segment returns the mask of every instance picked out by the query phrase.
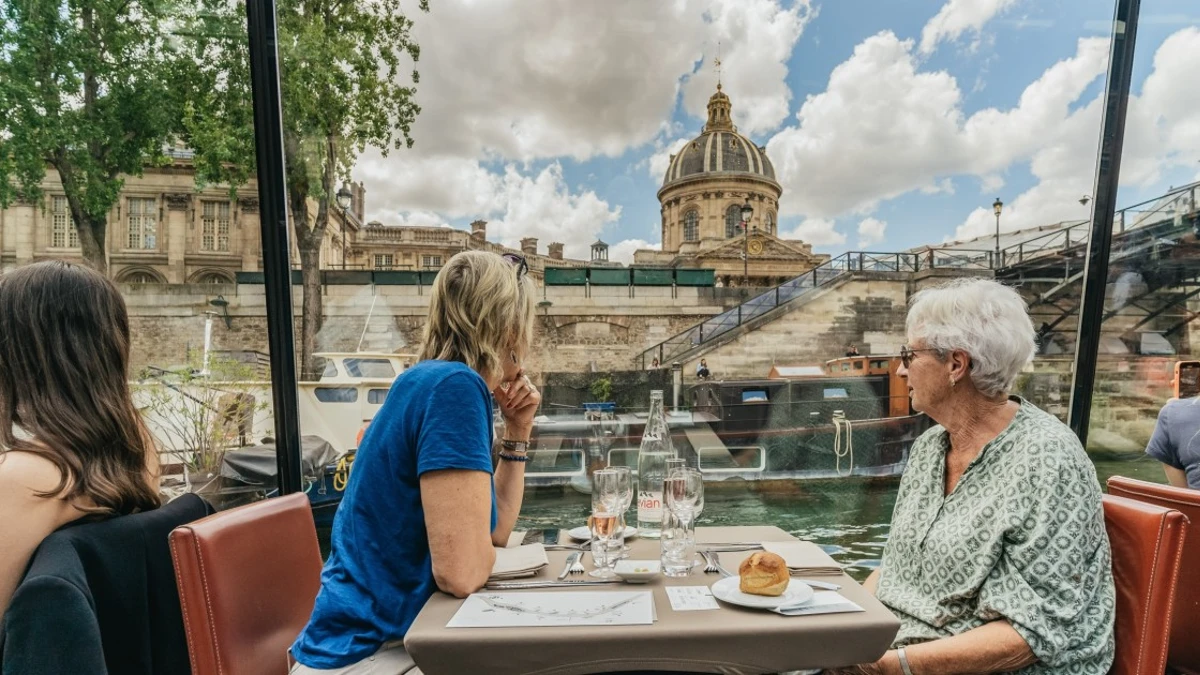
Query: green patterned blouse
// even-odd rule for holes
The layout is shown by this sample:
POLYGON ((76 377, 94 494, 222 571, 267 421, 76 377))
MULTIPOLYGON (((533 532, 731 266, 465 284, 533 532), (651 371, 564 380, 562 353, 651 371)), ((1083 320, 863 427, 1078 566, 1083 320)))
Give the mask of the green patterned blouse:
POLYGON ((944 497, 945 455, 950 441, 944 427, 934 426, 914 442, 900 487, 889 536, 882 558, 878 597, 902 621, 895 647, 959 634, 994 620, 1007 619, 1028 644, 1040 662, 1019 672, 1106 674, 1113 659, 1115 597, 1109 544, 1104 524, 1100 490, 1094 468, 1075 435, 1057 419, 1019 398, 1020 407, 1014 419, 970 464, 950 495, 944 497))

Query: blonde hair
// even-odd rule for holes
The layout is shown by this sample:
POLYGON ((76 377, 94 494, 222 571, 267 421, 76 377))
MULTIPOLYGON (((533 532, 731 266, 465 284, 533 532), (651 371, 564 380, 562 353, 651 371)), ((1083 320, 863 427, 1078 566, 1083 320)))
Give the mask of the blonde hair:
POLYGON ((510 349, 524 355, 532 342, 535 315, 534 286, 527 274, 518 278, 518 266, 495 254, 481 251, 464 251, 453 256, 438 274, 433 285, 428 315, 419 360, 433 359, 462 362, 487 379, 502 377, 504 360, 508 358, 510 349))

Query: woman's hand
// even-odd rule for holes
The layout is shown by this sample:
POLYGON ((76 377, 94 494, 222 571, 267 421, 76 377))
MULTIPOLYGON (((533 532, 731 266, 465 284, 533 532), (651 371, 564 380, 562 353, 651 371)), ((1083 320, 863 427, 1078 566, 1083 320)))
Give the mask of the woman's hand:
POLYGON ((502 385, 493 392, 500 407, 506 427, 506 440, 527 441, 531 435, 534 417, 542 401, 542 395, 525 374, 521 373, 509 383, 506 390, 502 385))

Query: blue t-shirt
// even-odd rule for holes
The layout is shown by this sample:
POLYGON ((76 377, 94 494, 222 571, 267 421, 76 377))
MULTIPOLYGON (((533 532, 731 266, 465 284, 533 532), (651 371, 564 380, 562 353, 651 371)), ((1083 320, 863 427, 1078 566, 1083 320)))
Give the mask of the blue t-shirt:
POLYGON ((1185 472, 1188 486, 1193 489, 1200 489, 1200 400, 1194 398, 1170 400, 1160 411, 1155 429, 1146 449, 1148 455, 1165 464, 1185 472))
MULTIPOLYGON (((310 621, 292 647, 292 655, 303 665, 318 669, 335 669, 356 663, 374 654, 386 642, 402 639, 427 599, 436 591, 419 482, 422 473, 445 469, 466 469, 492 473, 491 444, 493 421, 491 395, 480 375, 462 363, 426 359, 403 373, 393 384, 384 403, 367 430, 356 456, 348 485, 334 521, 331 540, 332 552, 322 571, 322 583, 310 621)), ((491 528, 495 528, 497 518, 494 485, 492 489, 491 528)))

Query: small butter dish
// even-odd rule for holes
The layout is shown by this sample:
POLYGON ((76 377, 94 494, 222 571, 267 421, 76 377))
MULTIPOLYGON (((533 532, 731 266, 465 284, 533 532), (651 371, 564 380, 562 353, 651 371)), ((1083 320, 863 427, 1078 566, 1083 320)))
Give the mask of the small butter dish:
POLYGON ((627 583, 647 583, 659 574, 661 569, 661 562, 657 560, 621 560, 616 563, 614 571, 619 576, 627 583))

